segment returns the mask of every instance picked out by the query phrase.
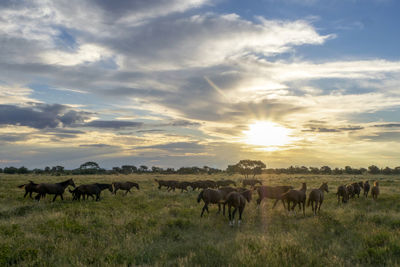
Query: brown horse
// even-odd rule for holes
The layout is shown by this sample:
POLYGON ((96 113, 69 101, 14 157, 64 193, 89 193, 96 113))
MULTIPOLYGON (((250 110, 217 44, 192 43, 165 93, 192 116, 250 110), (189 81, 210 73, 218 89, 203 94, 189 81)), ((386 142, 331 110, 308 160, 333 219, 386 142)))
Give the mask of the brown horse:
POLYGON ((352 183, 353 189, 353 194, 358 196, 358 198, 359 198, 361 191, 360 183, 352 183))
POLYGON ((349 199, 349 196, 346 186, 342 185, 340 185, 337 190, 337 193, 336 194, 338 198, 338 205, 340 202, 340 198, 342 198, 342 203, 347 203, 349 199))
POLYGON ((328 193, 329 193, 328 186, 326 182, 325 182, 317 189, 312 189, 309 195, 307 206, 310 206, 310 202, 311 203, 313 214, 315 215, 317 214, 317 210, 318 208, 318 213, 320 212, 320 208, 324 200, 324 191, 328 193), (315 206, 314 208, 314 204, 315 202, 315 206))
POLYGON ((128 182, 113 182, 112 184, 114 188, 114 192, 115 196, 116 194, 119 189, 124 190, 126 190, 125 196, 128 192, 133 193, 129 190, 133 187, 136 187, 139 191, 140 189, 138 183, 132 182, 126 181, 128 182))
POLYGON ((202 217, 204 213, 204 211, 208 211, 206 212, 209 213, 208 206, 210 204, 218 204, 218 212, 216 213, 220 213, 221 209, 221 205, 224 201, 228 193, 229 193, 235 190, 234 188, 228 187, 224 187, 226 188, 214 189, 206 188, 199 193, 197 200, 198 204, 202 199, 204 203, 205 203, 202 209, 201 216, 202 217))
POLYGON ((253 187, 257 184, 263 185, 262 184, 261 180, 255 179, 245 179, 242 181, 243 187, 247 187, 245 186, 250 185, 252 187, 253 187))
POLYGON ((233 226, 235 221, 234 219, 236 211, 239 210, 239 213, 238 226, 240 226, 242 218, 242 214, 244 210, 246 203, 247 202, 245 201, 250 202, 252 198, 252 190, 247 190, 241 193, 237 192, 234 191, 229 193, 226 197, 225 205, 226 204, 228 204, 229 222, 229 226, 233 226), (231 213, 231 208, 234 207, 233 213, 231 213))
POLYGON ((35 192, 33 193, 38 193, 37 188, 38 184, 37 184, 30 180, 29 183, 20 185, 19 184, 18 188, 24 188, 25 190, 24 199, 28 194, 29 192, 29 196, 32 200, 32 193, 35 192))
POLYGON ((279 200, 281 200, 284 207, 286 209, 285 204, 283 200, 280 199, 281 195, 285 193, 291 189, 293 189, 293 187, 284 185, 285 186, 260 186, 256 187, 259 197, 257 200, 257 205, 259 205, 264 198, 268 198, 277 200, 274 203, 272 208, 274 208, 279 200))
POLYGON ((347 185, 346 188, 348 195, 349 199, 350 197, 353 198, 354 198, 355 194, 354 190, 354 186, 351 184, 349 185, 347 185))
POLYGON ((227 186, 233 185, 236 186, 236 182, 232 180, 218 180, 220 181, 216 181, 216 183, 218 187, 227 186))
POLYGON ((294 190, 292 189, 281 195, 280 200, 285 201, 286 199, 288 206, 288 211, 293 210, 295 213, 294 209, 297 204, 299 205, 299 209, 301 209, 301 205, 302 203, 303 213, 304 217, 305 215, 305 208, 306 196, 306 192, 307 188, 306 183, 302 183, 302 186, 300 190, 294 190), (292 201, 293 205, 290 209, 290 204, 292 201))
POLYGON ((188 193, 188 187, 191 186, 192 183, 191 182, 181 181, 183 182, 178 182, 175 186, 175 188, 180 189, 181 189, 181 194, 185 189, 188 193))
POLYGON ((53 184, 51 183, 44 183, 38 184, 36 188, 38 193, 38 195, 34 198, 39 201, 41 197, 42 199, 47 194, 54 194, 53 203, 57 197, 58 196, 60 196, 61 200, 63 200, 63 194, 65 190, 66 187, 70 185, 74 187, 75 189, 75 185, 72 179, 70 179, 63 182, 53 184))
POLYGON ((375 180, 374 185, 371 190, 371 194, 374 200, 377 200, 379 193, 380 195, 379 183, 380 182, 376 181, 375 180))
POLYGON ((80 200, 81 195, 85 201, 85 196, 87 196, 87 198, 92 197, 94 200, 94 195, 96 195, 96 201, 100 200, 100 192, 108 188, 110 192, 113 192, 113 188, 111 184, 104 184, 94 183, 96 184, 91 184, 81 185, 77 187, 73 190, 69 190, 73 195, 73 200, 80 200))
POLYGON ((364 189, 364 195, 366 199, 368 196, 368 194, 370 190, 370 185, 368 181, 367 180, 364 184, 363 191, 364 189))

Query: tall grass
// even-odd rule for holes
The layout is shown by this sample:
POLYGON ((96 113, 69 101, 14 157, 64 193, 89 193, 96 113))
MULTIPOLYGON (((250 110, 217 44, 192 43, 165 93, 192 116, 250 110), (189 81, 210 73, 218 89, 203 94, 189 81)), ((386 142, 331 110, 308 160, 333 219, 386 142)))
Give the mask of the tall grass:
MULTIPOLYGON (((272 210, 272 200, 265 200, 258 209, 254 200, 245 208, 242 226, 228 227, 228 218, 216 214, 217 207, 210 206, 210 214, 200 218, 202 204, 196 202, 197 192, 168 192, 157 189, 153 175, 87 176, 73 176, 76 185, 95 182, 132 181, 139 182, 141 189, 125 196, 120 192, 115 196, 107 191, 103 191, 101 201, 72 201, 70 193, 66 192, 64 202, 58 199, 53 204, 51 196, 40 202, 22 198, 25 191, 16 187, 30 179, 36 182, 57 182, 71 177, 0 175, 0 266, 14 265, 23 266, 88 266, 124 266, 128 265, 157 266, 334 266, 391 266, 400 264, 400 180, 396 177, 351 176, 275 175, 262 175, 264 185, 290 184, 299 189, 302 182, 306 182, 309 189, 318 187, 323 181, 327 181, 330 189, 322 206, 320 216, 312 216, 311 208, 307 209, 305 218, 299 213, 295 216, 286 213, 280 203, 272 210), (347 205, 338 204, 335 193, 337 185, 367 179, 380 179, 381 191, 378 201, 363 198, 351 200, 347 205)), ((178 176, 157 176, 161 179, 175 179, 184 180, 229 178, 222 175, 197 177, 192 175, 178 176)), ((239 181, 240 176, 228 177, 239 181)))

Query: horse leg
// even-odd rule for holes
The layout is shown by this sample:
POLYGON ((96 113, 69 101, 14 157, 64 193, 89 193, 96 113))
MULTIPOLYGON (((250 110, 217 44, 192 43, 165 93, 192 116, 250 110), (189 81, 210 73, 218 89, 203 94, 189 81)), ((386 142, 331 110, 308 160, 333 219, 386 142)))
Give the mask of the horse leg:
POLYGON ((279 200, 280 199, 276 199, 272 207, 273 210, 277 204, 279 200))
POLYGON ((228 203, 228 207, 229 219, 229 225, 232 226, 233 226, 232 219, 231 209, 231 205, 229 204, 228 203))
POLYGON ((232 214, 232 220, 234 226, 235 220, 235 215, 237 210, 237 206, 236 208, 235 206, 232 214))
POLYGON ((63 197, 62 193, 61 195, 60 193, 61 200, 64 200, 63 197))
POLYGON ((321 200, 319 204, 318 211, 318 215, 320 213, 320 209, 323 202, 323 200, 321 200))
POLYGON ((125 197, 127 195, 128 191, 128 189, 125 194, 125 197))
POLYGON ((59 194, 55 194, 54 199, 53 197, 53 202, 54 202, 56 198, 58 195, 59 194))
POLYGON ((29 192, 27 190, 25 194, 24 195, 24 199, 28 194, 29 192))
POLYGON ((204 212, 206 209, 208 213, 207 204, 208 203, 205 203, 202 209, 201 216, 202 217, 204 213, 204 212))
POLYGON ((244 206, 240 206, 239 209, 239 215, 238 226, 240 226, 242 218, 242 214, 244 209, 244 206))
POLYGON ((223 216, 225 216, 225 209, 226 203, 223 203, 223 216))
POLYGON ((99 201, 100 199, 100 193, 96 194, 96 201, 99 201))
POLYGON ((218 209, 217 214, 219 214, 221 210, 221 205, 222 204, 218 203, 218 209))
POLYGON ((303 201, 303 215, 305 218, 305 201, 303 201))

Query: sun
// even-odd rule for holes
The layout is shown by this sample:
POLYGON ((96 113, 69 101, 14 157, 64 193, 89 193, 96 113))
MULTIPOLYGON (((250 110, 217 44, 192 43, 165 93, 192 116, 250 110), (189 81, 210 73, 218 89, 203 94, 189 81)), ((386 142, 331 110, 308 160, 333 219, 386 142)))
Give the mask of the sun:
POLYGON ((279 150, 279 147, 285 146, 291 142, 290 134, 291 130, 272 122, 264 121, 259 121, 248 126, 249 130, 243 131, 244 136, 245 134, 244 142, 248 144, 258 146, 270 151, 279 150))

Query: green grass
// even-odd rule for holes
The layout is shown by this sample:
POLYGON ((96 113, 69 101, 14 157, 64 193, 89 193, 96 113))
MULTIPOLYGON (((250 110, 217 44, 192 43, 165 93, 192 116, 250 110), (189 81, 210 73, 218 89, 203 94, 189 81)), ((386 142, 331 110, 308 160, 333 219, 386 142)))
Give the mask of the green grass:
MULTIPOLYGON (((280 203, 272 210, 272 200, 263 201, 261 207, 257 208, 255 202, 257 196, 253 194, 253 202, 246 206, 241 227, 228 227, 228 218, 216 214, 217 206, 210 206, 210 214, 200 218, 201 206, 196 200, 199 191, 184 193, 158 190, 152 178, 188 180, 229 178, 223 175, 207 176, 122 175, 118 176, 73 176, 76 185, 95 182, 130 181, 139 182, 141 189, 125 196, 120 192, 115 196, 107 191, 103 191, 101 201, 72 201, 69 191, 64 194, 65 201, 51 202, 51 197, 39 202, 23 197, 24 191, 16 186, 31 180, 38 182, 58 182, 70 177, 8 175, 0 175, 0 266, 14 265, 23 266, 109 266, 139 265, 144 266, 390 266, 400 265, 400 180, 393 176, 356 176, 280 175, 262 175, 265 185, 291 184, 298 189, 302 182, 306 182, 309 189, 318 187, 323 181, 327 181, 330 189, 319 216, 312 216, 311 207, 307 209, 305 218, 299 213, 295 216, 286 214, 280 203), (335 193, 337 185, 367 179, 380 179, 381 194, 377 202, 363 198, 352 200, 346 205, 338 205, 335 193)), ((240 180, 241 176, 233 176, 228 179, 240 180)))

